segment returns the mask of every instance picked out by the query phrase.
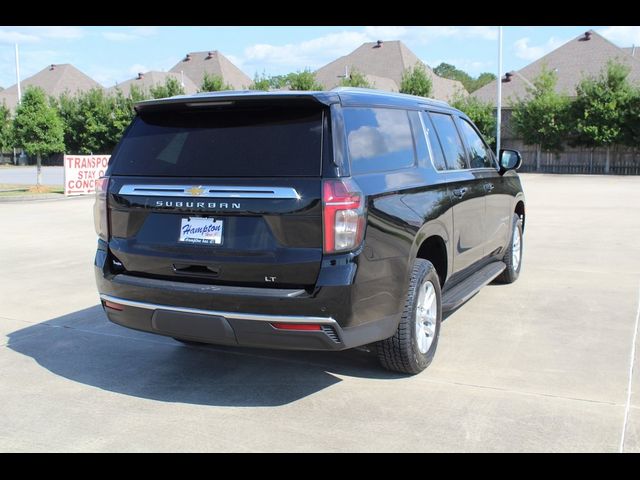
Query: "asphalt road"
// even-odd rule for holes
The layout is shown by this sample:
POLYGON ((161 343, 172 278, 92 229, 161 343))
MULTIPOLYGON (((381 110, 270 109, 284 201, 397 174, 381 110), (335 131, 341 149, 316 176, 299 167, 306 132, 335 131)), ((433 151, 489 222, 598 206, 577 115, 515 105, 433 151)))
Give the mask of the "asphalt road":
MULTIPOLYGON (((207 347, 187 347, 167 338, 131 331, 107 322, 99 307, 91 266, 95 246, 90 199, 0 204, 0 256, 3 270, 0 285, 0 451, 579 451, 618 452, 624 424, 633 337, 639 305, 640 259, 640 177, 523 176, 528 201, 523 272, 518 282, 509 286, 490 285, 444 322, 435 361, 426 372, 411 378, 384 372, 366 352, 310 353, 207 347)), ((640 370, 637 358, 623 451, 640 452, 640 370)))
MULTIPOLYGON (((36 184, 36 166, 27 166, 21 167, 14 166, 10 167, 0 167, 0 184, 36 184)), ((43 179, 43 185, 63 186, 64 182, 64 167, 42 167, 43 179)))

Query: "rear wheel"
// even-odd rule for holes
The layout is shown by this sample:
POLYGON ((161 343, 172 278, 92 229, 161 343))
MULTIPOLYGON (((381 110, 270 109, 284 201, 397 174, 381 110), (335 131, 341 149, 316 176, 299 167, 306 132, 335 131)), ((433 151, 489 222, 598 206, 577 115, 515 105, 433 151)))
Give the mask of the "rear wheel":
POLYGON ((435 268, 428 260, 416 259, 413 267, 404 309, 396 332, 394 336, 378 343, 378 357, 383 367, 387 369, 403 373, 416 374, 424 370, 432 361, 436 350, 441 322, 441 293, 439 279, 435 268))
POLYGON ((505 252, 503 260, 507 267, 496 279, 497 282, 507 284, 515 282, 518 279, 522 264, 523 242, 522 219, 515 213, 512 220, 512 233, 509 245, 505 252))

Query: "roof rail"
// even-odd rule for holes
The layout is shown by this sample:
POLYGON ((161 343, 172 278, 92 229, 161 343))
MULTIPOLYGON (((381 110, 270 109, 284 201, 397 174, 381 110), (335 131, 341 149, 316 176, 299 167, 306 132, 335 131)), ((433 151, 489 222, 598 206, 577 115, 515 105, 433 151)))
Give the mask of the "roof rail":
POLYGON ((384 96, 391 96, 400 98, 411 99, 423 102, 426 100, 433 103, 449 107, 450 105, 445 101, 435 99, 427 97, 424 97, 396 92, 385 91, 371 88, 351 87, 334 87, 331 91, 336 93, 347 92, 373 94, 384 96))

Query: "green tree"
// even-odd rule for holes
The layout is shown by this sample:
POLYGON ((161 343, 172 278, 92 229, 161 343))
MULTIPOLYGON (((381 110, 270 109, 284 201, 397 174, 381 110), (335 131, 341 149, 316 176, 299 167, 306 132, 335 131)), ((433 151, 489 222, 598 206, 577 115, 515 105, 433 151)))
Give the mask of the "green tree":
POLYGON ((419 63, 412 67, 407 69, 403 72, 401 80, 400 91, 402 93, 410 94, 425 97, 429 97, 432 92, 432 80, 428 74, 424 65, 419 63))
POLYGON ((496 74, 485 72, 479 75, 467 89, 466 85, 465 87, 469 93, 473 92, 497 79, 496 74))
POLYGON ((41 165, 41 156, 64 152, 64 130, 62 122, 55 108, 51 106, 47 99, 45 91, 38 87, 28 87, 24 93, 20 104, 17 108, 13 124, 14 139, 17 146, 23 148, 27 154, 37 156, 37 186, 41 185, 42 178, 41 165))
POLYGON ((492 73, 486 72, 482 73, 476 78, 474 78, 466 72, 457 68, 453 65, 443 62, 434 68, 434 73, 441 77, 460 81, 468 92, 470 93, 478 89, 496 79, 496 76, 492 73))
POLYGON ((288 84, 288 75, 275 75, 270 77, 269 78, 269 84, 270 88, 275 89, 281 89, 287 86, 288 84))
POLYGON ((622 123, 623 127, 622 136, 622 143, 625 145, 636 148, 640 147, 640 88, 634 88, 628 98, 623 110, 623 119, 622 123))
POLYGON ((571 111, 575 124, 571 141, 572 145, 580 145, 593 149, 597 147, 606 147, 606 158, 605 173, 609 173, 610 157, 612 146, 625 142, 624 127, 625 116, 624 107, 628 105, 633 93, 632 88, 627 79, 630 70, 628 66, 611 60, 598 76, 584 78, 578 85, 576 89, 577 94, 572 106, 571 111))
POLYGON ((111 111, 109 124, 109 128, 107 134, 107 145, 105 149, 105 153, 110 153, 120 140, 124 132, 135 116, 134 103, 141 100, 134 100, 133 95, 138 95, 134 92, 130 92, 129 96, 126 98, 121 90, 117 89, 114 95, 110 99, 111 111))
POLYGON ((313 73, 308 69, 291 73, 286 76, 286 83, 291 90, 303 91, 316 90, 323 90, 323 87, 317 82, 313 73))
POLYGON ((252 90, 269 91, 271 87, 271 80, 263 71, 262 75, 255 74, 253 84, 248 88, 252 90))
POLYGON ((372 86, 367 80, 364 74, 356 69, 352 68, 348 76, 342 79, 339 86, 346 87, 369 88, 372 88, 372 86))
POLYGON ((452 106, 464 112, 473 122, 477 126, 484 138, 491 147, 495 149, 496 139, 496 118, 493 105, 470 95, 464 96, 458 92, 449 103, 452 106))
POLYGON ((178 81, 177 79, 171 76, 167 76, 165 80, 164 84, 153 86, 150 87, 149 91, 152 98, 156 99, 165 98, 177 95, 182 95, 185 93, 184 89, 178 81))
POLYGON ((210 74, 205 72, 200 88, 200 92, 213 92, 218 91, 231 90, 232 88, 230 85, 226 84, 221 76, 210 74))
POLYGON ((4 163, 4 152, 9 150, 11 147, 11 120, 10 111, 3 102, 0 106, 0 164, 4 163))
POLYGON ((149 95, 138 85, 131 85, 129 92, 129 96, 128 96, 132 103, 137 103, 135 102, 143 101, 149 99, 149 95))
POLYGON ((533 81, 533 85, 527 88, 527 97, 515 101, 511 121, 514 130, 523 140, 527 144, 536 146, 536 168, 540 170, 541 150, 557 152, 562 151, 569 130, 568 121, 569 98, 565 95, 560 94, 555 91, 557 76, 555 72, 543 67, 542 71, 533 81))

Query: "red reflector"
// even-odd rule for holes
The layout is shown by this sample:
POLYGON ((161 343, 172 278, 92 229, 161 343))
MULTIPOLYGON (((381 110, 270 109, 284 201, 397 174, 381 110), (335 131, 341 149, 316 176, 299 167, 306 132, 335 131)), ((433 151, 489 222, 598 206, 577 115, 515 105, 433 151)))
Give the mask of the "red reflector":
POLYGON ((122 311, 123 310, 123 306, 119 304, 104 300, 104 306, 111 309, 118 311, 122 311))
POLYGON ((310 324, 288 323, 271 323, 272 326, 277 329, 286 330, 309 331, 320 331, 322 327, 318 324, 310 324))

